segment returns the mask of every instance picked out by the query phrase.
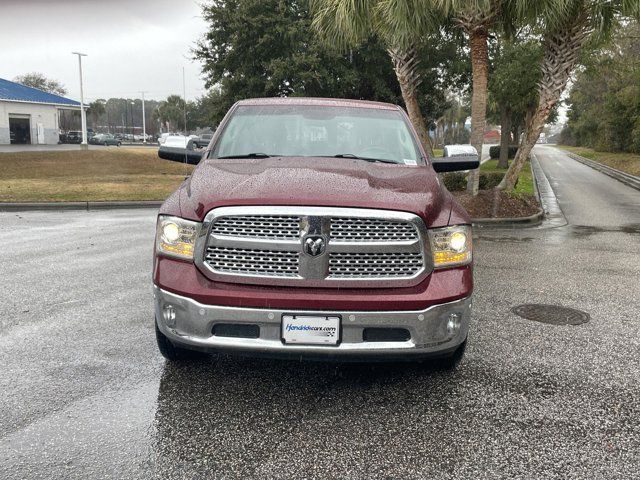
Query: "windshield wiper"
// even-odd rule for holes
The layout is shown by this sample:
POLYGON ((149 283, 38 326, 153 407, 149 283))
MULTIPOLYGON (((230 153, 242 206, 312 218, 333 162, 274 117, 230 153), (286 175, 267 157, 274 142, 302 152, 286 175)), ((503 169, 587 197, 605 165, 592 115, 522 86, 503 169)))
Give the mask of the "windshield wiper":
POLYGON ((397 164, 399 163, 392 160, 376 158, 366 157, 357 156, 357 155, 349 153, 344 153, 342 154, 338 154, 331 156, 334 158, 349 158, 363 160, 370 162, 376 162, 393 164, 397 164))
POLYGON ((219 159, 234 159, 255 158, 267 158, 271 157, 271 155, 264 153, 257 152, 253 153, 232 155, 231 155, 216 157, 219 159))

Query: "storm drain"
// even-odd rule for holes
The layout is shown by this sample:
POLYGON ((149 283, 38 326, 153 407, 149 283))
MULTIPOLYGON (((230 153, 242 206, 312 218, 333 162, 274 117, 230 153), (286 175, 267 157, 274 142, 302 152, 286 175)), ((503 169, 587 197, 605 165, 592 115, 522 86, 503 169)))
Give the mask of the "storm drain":
POLYGON ((582 311, 570 308, 553 305, 539 304, 524 304, 512 308, 511 311, 517 315, 523 318, 547 324, 558 325, 578 325, 586 323, 590 320, 590 315, 582 311))

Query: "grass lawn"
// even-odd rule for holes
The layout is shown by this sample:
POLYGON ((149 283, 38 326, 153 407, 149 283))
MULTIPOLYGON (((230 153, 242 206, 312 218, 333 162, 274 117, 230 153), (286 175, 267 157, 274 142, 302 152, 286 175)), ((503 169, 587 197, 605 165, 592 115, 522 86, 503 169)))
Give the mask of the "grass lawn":
MULTIPOLYGON (((519 195, 534 195, 533 175, 532 175, 530 163, 527 161, 521 170, 518 182, 514 190, 514 194, 519 195)), ((481 172, 498 172, 504 174, 507 169, 501 169, 497 167, 498 159, 494 160, 489 160, 480 166, 481 172)), ((511 163, 510 159, 509 163, 511 163)))
MULTIPOLYGON (((131 149, 114 147, 109 149, 92 150, 0 153, 0 202, 92 201, 163 200, 183 181, 186 174, 192 171, 194 167, 157 158, 157 149, 131 149)), ((528 162, 524 167, 515 190, 516 195, 533 194, 533 180, 528 162)), ((490 160, 481 165, 482 172, 506 172, 497 168, 497 160, 490 160)))
POLYGON ((90 201, 163 200, 183 181, 185 176, 194 167, 157 158, 157 149, 132 149, 112 147, 98 150, 72 151, 0 153, 0 202, 90 201))
POLYGON ((564 146, 558 145, 558 147, 581 156, 633 175, 640 176, 640 154, 622 153, 600 152, 589 148, 564 146))

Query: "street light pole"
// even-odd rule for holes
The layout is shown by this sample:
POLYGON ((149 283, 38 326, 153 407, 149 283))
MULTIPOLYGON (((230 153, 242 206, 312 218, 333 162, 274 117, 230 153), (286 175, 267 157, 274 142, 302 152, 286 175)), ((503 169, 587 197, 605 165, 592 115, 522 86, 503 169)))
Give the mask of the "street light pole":
POLYGON ((142 102, 142 116, 143 136, 143 144, 147 144, 146 125, 146 120, 145 115, 146 117, 145 106, 145 98, 144 96, 145 92, 141 90, 142 102))
POLYGON ((82 63, 81 58, 88 55, 83 53, 77 52, 73 52, 71 53, 78 56, 79 68, 80 87, 81 107, 81 122, 82 138, 81 149, 88 149, 87 142, 87 137, 86 114, 84 105, 83 84, 82 63))
POLYGON ((134 133, 135 129, 134 122, 134 110, 135 102, 133 101, 130 102, 131 106, 130 108, 131 118, 131 141, 134 142, 135 142, 134 133))

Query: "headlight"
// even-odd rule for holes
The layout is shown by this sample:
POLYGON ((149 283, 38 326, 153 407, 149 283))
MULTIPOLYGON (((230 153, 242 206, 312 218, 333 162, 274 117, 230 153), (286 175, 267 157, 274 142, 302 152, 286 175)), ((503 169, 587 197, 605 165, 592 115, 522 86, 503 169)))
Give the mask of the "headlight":
POLYGON ((192 260, 193 256, 195 243, 201 227, 201 223, 186 220, 178 217, 166 216, 161 216, 158 217, 156 236, 156 251, 167 256, 183 259, 192 260))
POLYGON ((471 227, 466 225, 455 226, 428 230, 433 260, 434 268, 439 268, 465 265, 471 263, 472 259, 472 242, 471 227))

